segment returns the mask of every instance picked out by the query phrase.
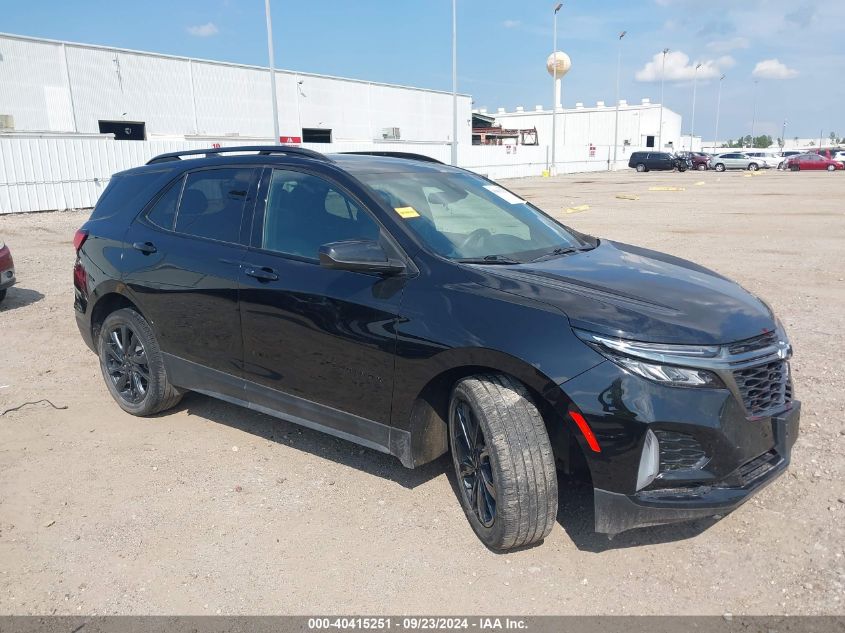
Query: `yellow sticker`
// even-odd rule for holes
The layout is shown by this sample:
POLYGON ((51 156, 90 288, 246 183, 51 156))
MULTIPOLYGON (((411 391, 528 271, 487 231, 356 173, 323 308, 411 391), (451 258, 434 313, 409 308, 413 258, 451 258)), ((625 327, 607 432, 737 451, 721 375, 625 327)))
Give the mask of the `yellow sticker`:
POLYGON ((412 207, 396 207, 395 210, 399 216, 405 219, 420 217, 420 214, 412 207))

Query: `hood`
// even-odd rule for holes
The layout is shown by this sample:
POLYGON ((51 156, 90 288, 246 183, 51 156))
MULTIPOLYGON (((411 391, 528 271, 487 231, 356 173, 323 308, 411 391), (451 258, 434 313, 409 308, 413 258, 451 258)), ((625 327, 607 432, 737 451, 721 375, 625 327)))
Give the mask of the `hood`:
POLYGON ((533 299, 555 306, 565 313, 572 326, 614 336, 649 342, 689 344, 723 344, 750 338, 775 328, 774 316, 766 304, 734 282, 712 271, 685 260, 647 249, 603 240, 596 248, 536 263, 504 267, 483 267, 487 282, 481 282, 506 292, 533 299))

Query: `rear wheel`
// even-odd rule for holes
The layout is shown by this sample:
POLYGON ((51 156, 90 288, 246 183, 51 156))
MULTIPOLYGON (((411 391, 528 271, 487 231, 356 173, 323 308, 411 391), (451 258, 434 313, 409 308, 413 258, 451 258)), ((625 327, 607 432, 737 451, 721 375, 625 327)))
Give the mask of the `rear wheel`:
POLYGON ((753 171, 758 171, 759 167, 756 163, 750 163, 748 167, 748 170, 753 171))
POLYGON ((831 172, 835 171, 836 167, 835 165, 831 164, 827 166, 827 170, 831 172))
POLYGON ((706 171, 707 167, 706 164, 702 163, 701 163, 697 165, 696 169, 700 171, 706 171))
POLYGON ((100 330, 98 345, 101 369, 106 384, 112 396, 122 409, 134 415, 143 416, 154 414, 175 406, 183 394, 171 384, 167 377, 161 352, 151 327, 141 315, 133 309, 126 308, 115 311, 106 318, 100 330))
POLYGON ((512 377, 496 374, 483 374, 462 379, 453 389, 449 407, 449 424, 450 446, 458 484, 460 501, 472 528, 483 543, 492 549, 505 550, 538 542, 549 534, 556 518, 558 497, 556 472, 552 450, 543 419, 526 388, 512 377))
POLYGON ((797 164, 790 166, 790 171, 791 171, 795 172, 800 171, 800 166, 797 164))
POLYGON ((715 166, 715 171, 720 172, 724 172, 725 170, 725 165, 721 163, 717 163, 715 166))
POLYGON ((641 173, 647 171, 646 167, 644 164, 640 163, 636 165, 636 171, 641 173))

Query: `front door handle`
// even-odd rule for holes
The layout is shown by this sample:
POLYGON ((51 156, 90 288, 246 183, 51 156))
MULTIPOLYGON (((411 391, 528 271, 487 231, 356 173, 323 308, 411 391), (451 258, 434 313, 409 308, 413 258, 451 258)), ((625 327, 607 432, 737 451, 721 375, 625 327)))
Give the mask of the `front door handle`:
POLYGON ((158 252, 156 246, 151 242, 136 242, 132 244, 133 248, 147 255, 158 252))
POLYGON ((250 276, 261 281, 274 281, 278 280, 278 276, 270 267, 260 267, 249 265, 248 264, 244 271, 246 275, 250 276))

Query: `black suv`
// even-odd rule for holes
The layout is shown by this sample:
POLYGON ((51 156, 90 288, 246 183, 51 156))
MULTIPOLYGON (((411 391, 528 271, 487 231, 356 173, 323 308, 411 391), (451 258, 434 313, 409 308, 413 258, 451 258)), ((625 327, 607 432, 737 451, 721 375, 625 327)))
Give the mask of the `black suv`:
POLYGON ((682 172, 690 168, 690 164, 687 159, 679 157, 669 153, 651 151, 653 152, 635 152, 631 154, 628 165, 630 168, 634 168, 639 172, 644 172, 654 170, 672 170, 676 169, 682 172))
POLYGON ((765 303, 726 278, 687 261, 634 246, 595 238, 567 228, 508 190, 475 174, 414 155, 323 155, 300 148, 264 147, 170 153, 113 177, 89 219, 77 233, 74 275, 76 319, 85 342, 98 354, 105 383, 118 405, 134 415, 152 415, 174 406, 189 389, 308 426, 393 455, 411 469, 451 451, 461 503, 472 527, 484 543, 497 550, 523 546, 545 538, 557 517, 557 468, 588 474, 595 491, 595 529, 606 532, 728 513, 785 470, 798 429, 800 404, 793 399, 788 360, 792 351, 782 326, 765 303))

